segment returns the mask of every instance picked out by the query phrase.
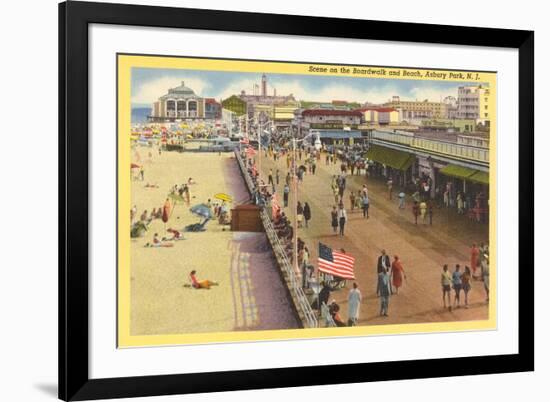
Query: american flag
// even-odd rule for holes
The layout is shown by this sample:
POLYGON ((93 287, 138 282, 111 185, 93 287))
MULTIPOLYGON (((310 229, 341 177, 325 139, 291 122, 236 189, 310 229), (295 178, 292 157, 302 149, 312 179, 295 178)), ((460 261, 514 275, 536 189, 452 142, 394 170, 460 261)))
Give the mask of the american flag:
POLYGON ((320 271, 338 277, 346 279, 355 279, 354 274, 354 266, 355 258, 345 253, 335 252, 329 247, 319 242, 319 248, 318 267, 320 271))

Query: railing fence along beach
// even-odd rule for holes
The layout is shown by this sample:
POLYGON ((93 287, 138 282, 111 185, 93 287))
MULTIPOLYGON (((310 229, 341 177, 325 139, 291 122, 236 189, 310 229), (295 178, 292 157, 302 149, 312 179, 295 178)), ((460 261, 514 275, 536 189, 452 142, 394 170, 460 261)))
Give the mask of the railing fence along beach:
MULTIPOLYGON (((316 312, 312 309, 308 299, 301 285, 301 279, 294 269, 287 255, 285 250, 278 237, 269 215, 266 211, 265 207, 261 207, 260 214, 263 225, 279 267, 289 290, 294 304, 304 328, 315 328, 319 326, 316 312)), ((250 194, 255 194, 255 186, 238 150, 236 148, 235 156, 250 194)))

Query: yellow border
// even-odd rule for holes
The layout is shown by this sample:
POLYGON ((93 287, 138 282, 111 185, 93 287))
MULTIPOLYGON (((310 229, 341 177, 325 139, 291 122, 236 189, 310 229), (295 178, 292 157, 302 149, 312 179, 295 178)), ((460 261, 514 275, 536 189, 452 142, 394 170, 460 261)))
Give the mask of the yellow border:
MULTIPOLYGON (((152 68, 163 68, 222 71, 312 75, 357 77, 361 78, 410 79, 412 77, 394 76, 357 75, 353 73, 353 66, 329 65, 310 63, 294 63, 190 58, 155 56, 117 55, 118 99, 118 268, 118 347, 127 347, 257 341, 375 335, 485 330, 496 329, 496 282, 496 188, 497 171, 496 164, 496 73, 481 73, 461 72, 465 77, 469 74, 478 74, 477 81, 488 83, 490 88, 489 111, 491 119, 490 134, 490 225, 489 232, 491 261, 490 268, 490 293, 489 316, 488 320, 451 322, 379 325, 338 328, 330 328, 208 333, 193 334, 130 336, 130 239, 127 229, 130 225, 128 212, 131 208, 130 185, 130 172, 126 167, 130 164, 130 136, 119 133, 131 133, 131 67, 152 68), (310 66, 324 67, 328 70, 322 73, 310 71, 310 66), (343 67, 351 71, 341 71, 343 67)), ((453 71, 380 67, 370 67, 374 70, 384 69, 388 75, 391 71, 413 71, 445 73, 460 73, 460 71, 453 71)), ((474 80, 465 78, 447 78, 446 81, 469 82, 474 80)), ((439 79, 428 77, 414 79, 437 81, 439 79)), ((365 69, 369 66, 357 66, 358 69, 365 69)))

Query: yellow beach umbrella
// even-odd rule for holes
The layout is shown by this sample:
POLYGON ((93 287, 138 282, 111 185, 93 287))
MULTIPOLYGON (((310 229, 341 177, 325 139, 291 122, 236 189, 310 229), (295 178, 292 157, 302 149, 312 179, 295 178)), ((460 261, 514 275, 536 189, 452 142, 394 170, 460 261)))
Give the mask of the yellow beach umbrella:
POLYGON ((232 202, 232 198, 230 195, 223 193, 218 193, 216 194, 215 194, 214 198, 224 201, 228 202, 232 202))

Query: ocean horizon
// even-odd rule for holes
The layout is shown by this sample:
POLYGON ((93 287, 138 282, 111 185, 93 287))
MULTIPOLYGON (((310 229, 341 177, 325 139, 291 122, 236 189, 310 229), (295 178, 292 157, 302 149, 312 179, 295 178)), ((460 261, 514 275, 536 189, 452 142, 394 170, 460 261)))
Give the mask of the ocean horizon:
POLYGON ((131 112, 131 123, 134 124, 145 123, 147 122, 147 118, 150 114, 151 112, 151 108, 149 107, 132 107, 131 112))

